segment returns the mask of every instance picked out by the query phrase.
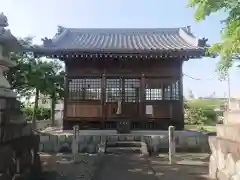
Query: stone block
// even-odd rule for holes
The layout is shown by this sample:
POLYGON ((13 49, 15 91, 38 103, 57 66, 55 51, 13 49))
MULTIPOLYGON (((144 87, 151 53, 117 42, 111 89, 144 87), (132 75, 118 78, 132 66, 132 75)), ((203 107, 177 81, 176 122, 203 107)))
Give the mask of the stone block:
POLYGON ((135 141, 141 141, 141 136, 139 135, 135 135, 134 138, 135 141))
POLYGON ((233 124, 235 125, 229 124, 225 125, 219 124, 220 125, 216 125, 217 131, 217 136, 222 138, 238 142, 240 143, 240 124, 233 124))
POLYGON ((147 143, 150 144, 151 142, 151 138, 153 137, 149 136, 142 136, 142 141, 147 143))
POLYGON ((106 140, 107 140, 107 136, 103 135, 101 135, 100 138, 100 144, 105 144, 106 140))
POLYGON ((66 135, 66 142, 71 143, 72 143, 73 139, 73 135, 66 135))
POLYGON ((61 143, 66 142, 66 136, 64 135, 59 135, 58 138, 58 142, 61 143))
POLYGON ((53 150, 54 152, 58 152, 59 151, 59 147, 58 136, 56 135, 51 135, 50 138, 50 142, 52 142, 53 146, 53 150))
POLYGON ((159 143, 159 137, 157 136, 153 136, 152 139, 152 146, 157 146, 159 143))
POLYGON ((216 154, 217 148, 217 138, 215 136, 211 136, 208 138, 208 142, 211 152, 216 154))
POLYGON ((239 110, 234 110, 228 111, 224 113, 224 124, 228 125, 233 124, 233 125, 238 124, 240 124, 240 119, 239 121, 240 117, 240 110, 238 109, 239 110))
POLYGON ((229 153, 231 153, 233 155, 234 161, 236 161, 240 160, 240 143, 234 141, 228 140, 218 137, 210 137, 209 140, 209 144, 212 152, 214 151, 221 150, 222 153, 226 155, 229 153))
POLYGON ((44 148, 43 150, 43 143, 39 143, 39 152, 43 152, 44 148))
POLYGON ((78 144, 79 148, 78 146, 79 152, 83 153, 87 151, 87 144, 85 143, 80 143, 78 144))
POLYGON ((50 141, 48 142, 43 143, 43 152, 53 152, 54 151, 53 146, 53 145, 50 141))
POLYGON ((217 165, 219 170, 221 170, 225 169, 226 165, 226 162, 227 154, 224 153, 220 150, 222 149, 217 149, 217 165))
POLYGON ((127 135, 126 140, 129 141, 134 141, 134 135, 127 135))
POLYGON ((40 136, 40 142, 44 143, 45 142, 49 141, 50 139, 51 138, 47 135, 43 136, 40 136))
POLYGON ((54 135, 50 135, 49 138, 50 141, 54 143, 57 143, 58 141, 58 136, 54 135))
POLYGON ((228 172, 222 171, 221 170, 217 172, 217 180, 230 180, 231 176, 228 175, 230 174, 226 173, 228 172))
POLYGON ((118 141, 118 136, 116 135, 112 135, 108 136, 108 141, 113 142, 114 142, 118 141))
POLYGON ((93 143, 98 143, 96 144, 100 143, 101 139, 101 136, 93 136, 93 143))
POLYGON ((240 173, 240 160, 238 160, 235 164, 235 171, 236 173, 240 173))
POLYGON ((226 168, 225 168, 227 172, 230 176, 234 175, 236 173, 235 170, 235 163, 236 163, 233 158, 232 156, 233 155, 229 153, 227 156, 226 161, 226 168))
POLYGON ((80 135, 79 138, 79 143, 84 143, 85 141, 85 136, 84 135, 80 135))
POLYGON ((211 155, 210 157, 209 166, 209 178, 214 179, 218 178, 217 177, 217 171, 218 169, 217 164, 217 160, 215 156, 211 155))
POLYGON ((96 144, 92 143, 88 145, 87 150, 88 153, 96 153, 97 152, 97 148, 96 144))
POLYGON ((93 139, 93 136, 91 135, 86 135, 85 138, 85 142, 87 143, 91 143, 93 139))
POLYGON ((230 180, 240 180, 240 172, 238 173, 233 175, 230 180))
POLYGON ((198 145, 198 141, 197 137, 187 137, 186 142, 188 146, 193 147, 197 145, 198 145))
POLYGON ((72 148, 70 143, 66 142, 61 142, 63 143, 59 143, 59 148, 58 152, 67 153, 69 153, 73 151, 71 150, 72 148))
POLYGON ((125 141, 126 139, 126 135, 119 135, 118 139, 120 140, 118 141, 125 141))

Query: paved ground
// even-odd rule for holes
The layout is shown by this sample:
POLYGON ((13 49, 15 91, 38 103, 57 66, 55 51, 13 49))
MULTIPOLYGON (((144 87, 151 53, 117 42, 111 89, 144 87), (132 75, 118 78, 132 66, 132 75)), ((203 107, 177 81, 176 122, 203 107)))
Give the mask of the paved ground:
POLYGON ((58 176, 52 176, 44 179, 50 180, 61 179, 65 180, 66 179, 71 180, 80 179, 89 180, 93 178, 95 180, 176 180, 207 180, 208 166, 208 154, 180 154, 176 157, 177 165, 169 165, 167 159, 167 155, 164 155, 156 157, 150 157, 146 158, 139 155, 124 154, 113 154, 111 155, 105 155, 99 164, 95 163, 97 158, 100 158, 96 156, 88 157, 90 156, 84 156, 81 163, 77 164, 73 164, 57 165, 56 161, 60 156, 53 155, 49 156, 42 156, 42 161, 43 159, 45 169, 53 171, 58 172, 58 176), (90 175, 95 167, 98 166, 98 170, 94 177, 90 175))

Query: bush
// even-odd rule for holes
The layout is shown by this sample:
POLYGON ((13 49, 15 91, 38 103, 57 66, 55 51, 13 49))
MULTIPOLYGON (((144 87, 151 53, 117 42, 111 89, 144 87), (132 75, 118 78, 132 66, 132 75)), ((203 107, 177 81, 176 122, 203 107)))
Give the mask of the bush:
POLYGON ((190 108, 186 108, 185 111, 185 123, 191 125, 202 125, 207 122, 208 119, 207 118, 203 112, 201 108, 189 107, 190 108))
MULTIPOLYGON (((36 119, 39 120, 45 120, 50 119, 51 115, 51 111, 50 108, 39 107, 38 109, 37 107, 36 114, 36 119)), ((32 120, 33 112, 33 107, 25 107, 23 110, 23 111, 26 115, 28 120, 32 120)))
POLYGON ((188 112, 191 108, 193 112, 194 111, 201 111, 202 115, 208 119, 204 122, 207 123, 212 122, 216 122, 217 120, 217 113, 215 112, 215 108, 219 107, 222 103, 222 101, 220 100, 206 100, 196 99, 198 100, 193 100, 185 102, 185 106, 184 107, 186 111, 188 108, 188 112))
POLYGON ((209 123, 210 122, 216 122, 217 118, 217 114, 213 108, 201 108, 204 115, 205 116, 207 117, 209 123))

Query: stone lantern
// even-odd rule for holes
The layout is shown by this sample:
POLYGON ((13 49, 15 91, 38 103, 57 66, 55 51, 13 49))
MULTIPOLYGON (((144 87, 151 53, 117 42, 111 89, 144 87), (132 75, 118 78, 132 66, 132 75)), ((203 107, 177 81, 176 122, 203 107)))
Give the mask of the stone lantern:
POLYGON ((0 142, 4 142, 9 140, 15 137, 16 135, 17 134, 14 135, 13 131, 9 131, 9 128, 7 128, 7 124, 16 124, 18 121, 17 125, 23 118, 20 112, 20 102, 16 100, 16 93, 12 90, 8 81, 5 77, 4 74, 9 68, 16 66, 16 62, 12 61, 10 56, 12 52, 15 52, 21 50, 21 46, 18 42, 16 38, 11 34, 10 30, 6 29, 8 25, 8 20, 6 16, 2 13, 0 15, 0 126, 0 138, 1 136, 0 142), (7 135, 8 134, 10 134, 11 132, 11 136, 7 135))

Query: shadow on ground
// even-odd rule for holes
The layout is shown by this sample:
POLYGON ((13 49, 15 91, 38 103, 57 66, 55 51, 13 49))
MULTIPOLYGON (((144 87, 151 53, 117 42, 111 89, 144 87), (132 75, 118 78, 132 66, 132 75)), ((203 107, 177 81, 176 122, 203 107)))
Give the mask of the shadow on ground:
POLYGON ((150 165, 150 166, 153 170, 157 178, 161 180, 176 180, 174 179, 183 180, 207 180, 208 178, 208 169, 209 155, 207 154, 201 154, 195 153, 197 154, 190 154, 192 153, 187 154, 183 153, 185 154, 177 154, 175 159, 177 164, 171 165, 168 162, 168 155, 166 154, 161 155, 157 157, 152 157, 148 158, 150 165))

